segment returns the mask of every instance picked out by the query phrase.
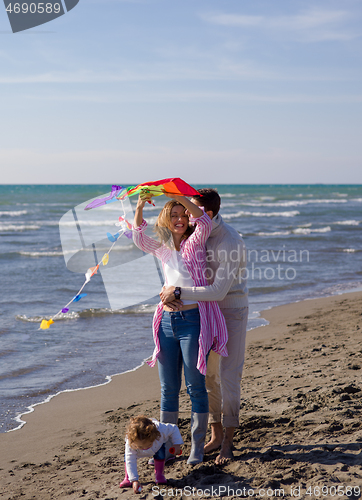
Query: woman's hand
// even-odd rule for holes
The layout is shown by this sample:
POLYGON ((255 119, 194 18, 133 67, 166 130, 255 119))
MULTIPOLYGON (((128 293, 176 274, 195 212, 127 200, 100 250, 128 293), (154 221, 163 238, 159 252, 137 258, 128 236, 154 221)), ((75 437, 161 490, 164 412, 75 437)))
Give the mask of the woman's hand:
POLYGON ((141 191, 139 195, 139 201, 140 199, 145 202, 149 202, 153 196, 153 194, 145 190, 146 191, 141 191))
POLYGON ((169 198, 174 199, 181 202, 180 198, 181 199, 184 199, 185 197, 183 196, 170 193, 165 192, 164 195, 169 198))
POLYGON ((146 202, 147 201, 142 200, 141 197, 142 196, 139 196, 135 212, 134 221, 134 226, 135 228, 139 227, 142 223, 143 219, 143 209, 146 202))
POLYGON ((175 300, 175 297, 174 293, 175 287, 173 286, 163 286, 163 287, 159 295, 164 305, 165 304, 168 302, 171 302, 175 300))

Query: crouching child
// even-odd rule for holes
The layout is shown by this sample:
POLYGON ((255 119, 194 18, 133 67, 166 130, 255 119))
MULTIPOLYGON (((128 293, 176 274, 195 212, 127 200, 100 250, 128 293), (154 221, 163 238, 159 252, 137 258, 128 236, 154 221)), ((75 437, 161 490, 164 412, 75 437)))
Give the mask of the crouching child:
POLYGON ((120 487, 132 487, 135 493, 139 493, 142 490, 137 470, 137 460, 141 458, 153 456, 154 460, 155 476, 155 484, 168 484, 164 475, 165 455, 165 443, 170 440, 174 448, 173 452, 176 456, 181 453, 181 446, 183 442, 179 429, 175 424, 161 423, 154 419, 150 419, 145 416, 141 415, 136 417, 131 418, 126 432, 125 455, 125 479, 120 483, 120 487))

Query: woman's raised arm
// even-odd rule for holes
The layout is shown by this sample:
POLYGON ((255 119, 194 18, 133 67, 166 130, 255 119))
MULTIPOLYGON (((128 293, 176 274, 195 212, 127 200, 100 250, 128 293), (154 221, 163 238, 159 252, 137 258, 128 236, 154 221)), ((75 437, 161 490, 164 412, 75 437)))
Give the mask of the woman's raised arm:
POLYGON ((134 227, 137 228, 142 224, 143 218, 143 209, 145 205, 145 203, 151 198, 139 195, 139 196, 135 212, 134 221, 134 227))
POLYGON ((174 199, 183 205, 187 211, 191 214, 192 217, 197 218, 201 217, 203 214, 203 212, 200 207, 196 205, 192 202, 187 197, 168 194, 165 195, 168 197, 174 199))

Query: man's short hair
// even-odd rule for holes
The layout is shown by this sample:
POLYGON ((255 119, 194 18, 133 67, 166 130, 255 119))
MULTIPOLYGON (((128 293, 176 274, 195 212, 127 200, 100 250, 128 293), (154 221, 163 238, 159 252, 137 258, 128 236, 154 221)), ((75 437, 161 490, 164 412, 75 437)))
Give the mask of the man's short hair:
POLYGON ((212 211, 214 218, 218 213, 220 208, 221 200, 219 195, 216 189, 210 188, 202 188, 197 191, 200 193, 200 197, 196 195, 192 197, 196 200, 204 207, 205 211, 212 211))

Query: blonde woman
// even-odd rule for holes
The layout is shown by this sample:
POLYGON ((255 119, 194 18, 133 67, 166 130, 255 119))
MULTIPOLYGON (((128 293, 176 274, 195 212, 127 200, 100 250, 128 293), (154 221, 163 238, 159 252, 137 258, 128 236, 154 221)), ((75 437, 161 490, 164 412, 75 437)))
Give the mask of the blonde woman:
MULTIPOLYGON (((171 311, 169 307, 159 303, 153 319, 153 334, 156 347, 150 365, 154 366, 157 360, 161 385, 161 421, 177 424, 178 416, 182 369, 184 369, 185 382, 192 406, 191 421, 191 430, 192 446, 188 464, 196 464, 203 461, 203 449, 208 419, 208 399, 205 382, 207 356, 211 348, 221 356, 226 356, 227 331, 224 318, 216 302, 191 302, 183 301, 182 307, 177 311, 171 311)), ((174 196, 172 201, 168 201, 160 213, 155 226, 156 239, 150 237, 145 234, 147 224, 143 217, 143 208, 149 197, 140 196, 135 213, 133 236, 135 244, 144 251, 154 255, 161 260, 167 285, 175 285, 175 298, 180 299, 179 288, 183 286, 207 286, 206 271, 206 253, 205 244, 212 227, 211 219, 202 209, 183 196, 174 196)))

